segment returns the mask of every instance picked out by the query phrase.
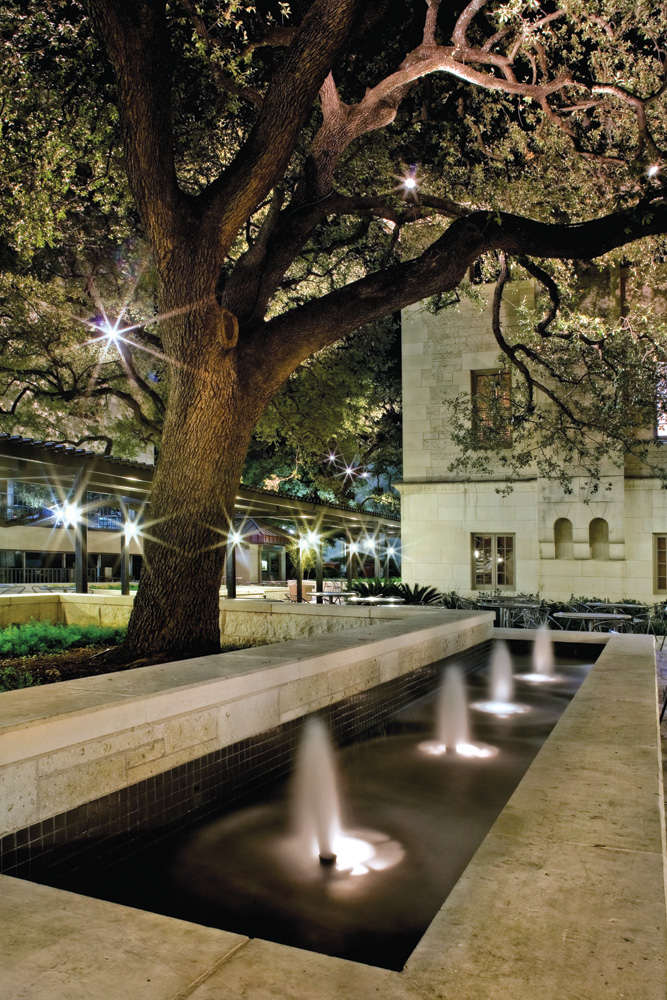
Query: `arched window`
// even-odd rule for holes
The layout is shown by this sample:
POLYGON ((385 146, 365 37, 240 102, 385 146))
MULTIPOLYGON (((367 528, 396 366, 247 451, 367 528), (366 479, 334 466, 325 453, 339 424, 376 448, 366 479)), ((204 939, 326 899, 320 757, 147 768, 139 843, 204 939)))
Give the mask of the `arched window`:
POLYGON ((609 560, 609 529, 607 521, 602 518, 594 518, 589 525, 589 541, 591 558, 595 560, 609 560))
POLYGON ((573 530, 571 521, 567 518, 560 518, 555 521, 554 526, 555 559, 574 559, 573 538, 573 530))

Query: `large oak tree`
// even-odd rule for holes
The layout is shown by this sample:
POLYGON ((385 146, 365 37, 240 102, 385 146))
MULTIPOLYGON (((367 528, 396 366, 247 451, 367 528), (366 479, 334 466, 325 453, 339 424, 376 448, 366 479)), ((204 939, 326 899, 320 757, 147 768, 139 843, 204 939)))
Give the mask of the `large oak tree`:
MULTIPOLYGON (((434 0, 315 0, 293 4, 166 0, 84 0, 104 57, 111 64, 129 189, 157 271, 159 334, 170 381, 153 493, 144 571, 127 638, 129 650, 200 653, 218 648, 218 599, 227 530, 250 435, 275 393, 303 361, 359 327, 426 297, 452 293, 479 256, 493 252, 518 257, 548 286, 549 278, 530 261, 594 259, 642 239, 647 260, 656 262, 667 223, 663 175, 666 13, 659 4, 621 0, 551 3, 481 0, 455 6, 434 0)), ((526 377, 525 353, 508 351, 508 358, 526 377)), ((100 80, 99 107, 107 107, 109 81, 100 80)))

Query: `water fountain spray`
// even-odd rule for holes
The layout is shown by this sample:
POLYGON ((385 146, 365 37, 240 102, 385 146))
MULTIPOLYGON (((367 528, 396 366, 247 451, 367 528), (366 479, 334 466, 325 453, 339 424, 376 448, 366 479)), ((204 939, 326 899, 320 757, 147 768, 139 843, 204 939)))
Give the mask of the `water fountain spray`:
POLYGON ((446 671, 441 684, 437 702, 436 739, 419 743, 419 749, 428 754, 438 756, 445 753, 449 750, 461 756, 478 758, 495 756, 498 752, 496 748, 480 743, 471 742, 469 729, 467 701, 462 671, 458 666, 451 666, 446 671))
POLYGON ((471 707, 479 711, 495 715, 500 718, 507 718, 513 715, 526 713, 531 710, 528 706, 513 702, 514 690, 514 683, 511 659, 507 645, 502 641, 496 641, 491 658, 490 679, 490 696, 489 700, 472 703, 471 707))

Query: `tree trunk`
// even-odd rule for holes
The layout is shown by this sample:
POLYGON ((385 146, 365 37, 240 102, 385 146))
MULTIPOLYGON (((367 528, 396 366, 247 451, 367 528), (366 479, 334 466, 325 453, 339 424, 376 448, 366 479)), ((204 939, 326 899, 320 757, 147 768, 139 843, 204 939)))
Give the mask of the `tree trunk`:
POLYGON ((143 526, 144 558, 141 579, 126 638, 126 648, 133 653, 170 653, 175 657, 207 654, 219 650, 219 598, 228 528, 232 522, 236 493, 252 430, 264 405, 257 392, 249 391, 238 371, 235 318, 220 308, 207 290, 213 287, 200 258, 188 271, 192 280, 182 273, 162 297, 161 312, 172 317, 162 324, 164 351, 173 363, 169 394, 169 403, 152 491, 150 509, 143 526))

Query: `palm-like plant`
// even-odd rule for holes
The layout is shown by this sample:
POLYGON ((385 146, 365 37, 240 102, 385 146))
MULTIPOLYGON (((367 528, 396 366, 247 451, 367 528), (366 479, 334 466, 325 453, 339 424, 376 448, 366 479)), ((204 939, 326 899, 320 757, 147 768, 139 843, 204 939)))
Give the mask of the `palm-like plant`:
POLYGON ((437 605, 443 603, 443 595, 436 588, 417 584, 411 585, 403 583, 396 584, 394 590, 395 594, 402 598, 405 604, 437 605))

